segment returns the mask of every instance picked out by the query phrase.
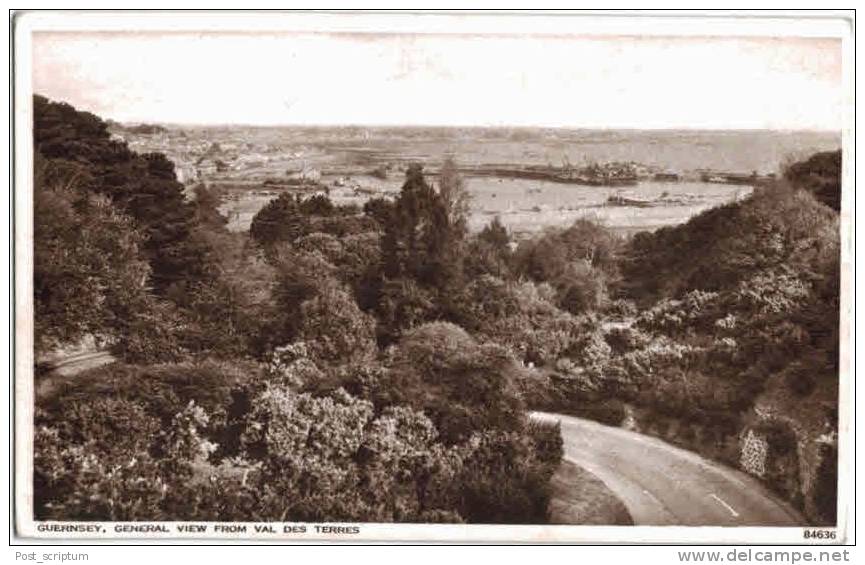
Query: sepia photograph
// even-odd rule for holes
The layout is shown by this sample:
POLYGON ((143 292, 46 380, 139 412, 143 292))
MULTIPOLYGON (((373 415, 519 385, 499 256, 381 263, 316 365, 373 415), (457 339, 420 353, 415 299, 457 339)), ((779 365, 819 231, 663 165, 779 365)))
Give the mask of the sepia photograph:
POLYGON ((15 526, 19 536, 52 539, 158 539, 599 542, 846 543, 853 511, 852 282, 853 13, 722 15, 517 13, 25 11, 14 15, 15 287, 15 526))

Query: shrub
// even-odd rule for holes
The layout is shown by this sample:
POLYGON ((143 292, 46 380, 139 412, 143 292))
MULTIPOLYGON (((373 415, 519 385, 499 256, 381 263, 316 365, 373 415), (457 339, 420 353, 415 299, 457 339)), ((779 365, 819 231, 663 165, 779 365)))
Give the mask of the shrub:
POLYGON ((306 220, 301 213, 296 199, 289 193, 282 193, 279 197, 269 202, 253 217, 250 227, 250 236, 261 245, 269 245, 281 241, 292 241, 302 235, 306 230, 305 224, 306 220))
POLYGON ((530 439, 515 433, 497 432, 486 432, 474 436, 462 449, 467 452, 463 457, 462 470, 457 479, 461 501, 459 506, 460 514, 473 523, 544 523, 547 519, 547 510, 550 498, 549 481, 558 464, 552 465, 537 458, 530 439))
POLYGON ((462 305, 460 319, 477 334, 508 347, 519 359, 539 365, 551 364, 568 351, 583 332, 585 328, 583 320, 559 309, 551 301, 552 290, 544 284, 506 282, 491 276, 486 276, 474 281, 466 288, 460 301, 462 305))
POLYGON ((585 312, 598 310, 602 307, 606 299, 606 288, 605 277, 601 271, 592 267, 590 263, 582 260, 568 265, 553 282, 557 290, 557 302, 560 307, 573 314, 581 314, 585 312))
POLYGON ((838 472, 838 452, 834 445, 822 444, 819 450, 819 457, 820 463, 817 470, 813 492, 813 501, 821 518, 829 525, 835 525, 837 521, 837 494, 838 472))
POLYGON ((819 201, 837 211, 841 210, 841 165, 842 157, 840 149, 836 151, 818 153, 804 161, 791 164, 784 172, 784 178, 794 186, 807 190, 813 193, 819 201))
POLYGON ((573 264, 583 262, 609 276, 616 276, 616 257, 621 243, 615 235, 604 227, 588 219, 579 219, 571 226, 564 230, 550 229, 534 239, 522 242, 517 249, 514 256, 516 272, 539 282, 558 280, 573 264))
POLYGON ((770 452, 770 456, 784 456, 796 452, 797 446, 797 439, 795 434, 789 425, 774 420, 772 421, 763 421, 754 428, 755 432, 764 436, 768 444, 770 452))
POLYGON ((561 424, 557 422, 542 421, 533 419, 528 422, 527 432, 534 442, 535 446, 535 453, 538 460, 554 469, 557 468, 564 454, 563 441, 561 434, 561 424))
POLYGON ((398 339, 405 332, 429 320, 434 319, 436 310, 435 296, 431 291, 420 286, 412 278, 384 279, 376 308, 376 312, 381 323, 379 327, 379 340, 382 344, 387 345, 398 339))
POLYGON ((425 496, 427 492, 447 485, 451 467, 460 462, 435 443, 436 429, 426 417, 405 407, 388 408, 374 419, 372 405, 340 391, 331 396, 317 398, 276 387, 264 391, 257 399, 242 440, 247 459, 262 462, 262 471, 253 478, 257 488, 264 493, 260 511, 272 519, 293 520, 388 521, 419 521, 427 512, 441 519, 459 521, 459 515, 450 508, 436 505, 446 501, 425 496))
POLYGON ((394 209, 394 204, 391 200, 381 197, 376 197, 368 200, 363 207, 363 213, 367 216, 374 219, 383 228, 391 219, 394 209))
POLYGON ((298 339, 306 342, 311 358, 320 363, 337 365, 349 362, 361 362, 374 356, 376 350, 375 333, 375 320, 369 315, 361 311, 353 299, 346 291, 332 287, 323 289, 317 296, 301 304, 300 312, 302 320, 297 333, 298 339))
POLYGON ((150 273, 149 265, 139 256, 143 238, 131 219, 116 209, 108 198, 91 194, 81 185, 82 171, 61 170, 69 167, 39 159, 37 153, 37 166, 34 176, 34 281, 35 335, 37 351, 47 350, 58 345, 77 341, 89 334, 109 334, 113 337, 122 337, 128 319, 146 314, 148 297, 146 283, 150 273))
POLYGON ((628 319, 635 317, 638 313, 638 309, 633 300, 623 299, 617 299, 609 302, 604 313, 613 318, 628 319))
POLYGON ((145 412, 142 405, 126 400, 105 399, 92 404, 77 402, 67 404, 68 417, 62 420, 60 427, 37 425, 34 448, 34 514, 37 519, 134 521, 179 519, 173 511, 181 505, 197 464, 201 464, 211 450, 211 445, 199 436, 197 428, 207 424, 207 414, 192 402, 162 430, 159 421, 145 412), (73 431, 69 427, 77 423, 82 426, 73 431))
POLYGON ((608 399, 597 403, 582 405, 575 410, 576 415, 608 425, 613 426, 619 426, 624 420, 627 414, 624 403, 616 399, 608 399))
POLYGON ((426 324, 410 332, 401 340, 392 362, 390 375, 395 404, 404 403, 424 411, 435 423, 445 441, 453 443, 466 438, 474 431, 488 429, 514 430, 521 428, 523 406, 516 387, 516 381, 521 370, 518 363, 506 349, 494 344, 479 344, 461 328, 452 324, 439 322, 426 324))
POLYGON ((143 406, 148 414, 156 418, 164 425, 169 425, 174 415, 181 411, 192 401, 206 410, 211 418, 211 426, 214 430, 231 399, 232 390, 256 380, 262 371, 256 363, 204 360, 196 363, 191 362, 148 366, 126 365, 117 363, 93 369, 72 380, 65 382, 53 395, 39 399, 43 425, 59 426, 65 417, 64 406, 68 404, 86 405, 106 399, 121 400, 143 406))
POLYGON ((646 347, 652 338, 638 329, 631 327, 611 327, 603 336, 606 341, 609 345, 613 354, 622 354, 646 347))

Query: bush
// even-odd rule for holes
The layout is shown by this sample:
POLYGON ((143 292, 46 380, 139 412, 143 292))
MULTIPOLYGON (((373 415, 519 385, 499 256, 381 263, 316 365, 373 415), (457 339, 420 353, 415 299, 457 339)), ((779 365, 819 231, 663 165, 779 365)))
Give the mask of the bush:
POLYGON ((572 263, 563 270, 563 272, 552 282, 557 289, 557 302, 560 307, 573 314, 581 314, 586 312, 599 310, 603 305, 606 299, 606 287, 605 278, 602 272, 592 267, 590 263, 584 261, 572 263))
POLYGON ((617 269, 616 259, 621 242, 613 233, 602 226, 588 219, 579 219, 571 226, 564 230, 549 229, 540 236, 521 243, 515 253, 514 259, 517 272, 539 282, 557 280, 573 264, 582 262, 615 278, 617 269))
POLYGON ((418 521, 427 514, 459 522, 460 516, 450 507, 436 505, 448 501, 425 496, 426 493, 449 483, 450 469, 460 461, 436 443, 435 427, 421 414, 404 407, 388 408, 375 418, 371 404, 338 391, 332 396, 317 398, 274 386, 265 391, 257 399, 242 438, 245 456, 249 461, 260 461, 263 466, 252 480, 258 491, 263 493, 259 511, 271 519, 329 521, 418 521))
POLYGON ((538 460, 554 469, 557 468, 564 454, 563 441, 561 434, 561 426, 559 422, 542 421, 531 419, 528 424, 527 432, 534 442, 535 446, 535 453, 538 460))
POLYGON ((784 178, 794 186, 812 192, 819 201, 836 211, 841 211, 841 164, 842 160, 841 149, 836 151, 818 153, 804 161, 791 164, 784 172, 784 178))
POLYGON ((388 345, 398 339, 403 333, 428 321, 435 318, 436 309, 435 296, 431 291, 420 286, 412 278, 399 278, 397 279, 385 279, 382 284, 376 307, 376 312, 380 322, 379 329, 379 341, 384 345, 388 345))
POLYGON ((67 381, 50 396, 40 398, 41 418, 36 422, 45 425, 58 426, 63 422, 64 406, 68 404, 79 404, 84 405, 104 399, 123 400, 143 406, 148 414, 156 418, 164 425, 169 425, 175 414, 181 411, 192 401, 206 410, 211 417, 211 424, 215 425, 219 420, 219 416, 230 401, 232 391, 236 388, 257 380, 262 370, 257 364, 249 362, 230 362, 205 360, 197 363, 192 362, 147 366, 126 365, 117 363, 93 369, 73 380, 67 381))
POLYGON ((815 479, 815 486, 813 490, 813 501, 821 518, 829 525, 835 525, 837 521, 837 494, 838 472, 838 451, 833 445, 821 444, 819 451, 819 458, 820 462, 815 479))
POLYGON ((148 297, 146 283, 150 273, 149 265, 140 256, 143 237, 130 218, 118 211, 106 197, 90 194, 81 184, 82 171, 66 171, 62 165, 39 159, 37 153, 37 168, 34 174, 34 272, 35 344, 38 352, 63 344, 73 343, 88 335, 108 334, 115 338, 124 336, 124 327, 132 318, 147 314, 148 297))
POLYGON ((789 425, 776 421, 763 421, 754 428, 755 432, 765 437, 769 447, 770 453, 770 457, 782 457, 792 453, 795 454, 797 449, 797 439, 795 434, 789 425))
POLYGON ((521 367, 506 349, 494 344, 479 344, 461 328, 452 324, 439 322, 426 324, 408 333, 401 341, 392 360, 390 375, 395 404, 405 403, 425 412, 433 421, 446 442, 455 443, 468 437, 472 432, 487 429, 516 430, 522 426, 522 404, 516 385, 521 367))
POLYGON ((363 213, 367 216, 374 219, 382 228, 390 222, 394 209, 394 204, 391 200, 381 197, 376 197, 368 200, 363 207, 363 213))
POLYGON ((125 400, 102 399, 92 404, 77 402, 66 404, 67 414, 58 427, 37 425, 34 447, 34 516, 40 520, 92 520, 109 521, 170 520, 183 519, 175 512, 182 506, 197 465, 202 464, 212 447, 197 434, 197 427, 207 425, 207 414, 192 402, 164 427, 138 403, 125 400))
POLYGON ((361 362, 374 356, 376 351, 375 332, 375 320, 369 315, 361 311, 353 299, 346 291, 331 287, 323 290, 315 297, 304 302, 300 307, 301 323, 297 333, 298 339, 307 343, 311 357, 318 362, 335 365, 351 362, 361 362))
POLYGON ((522 524, 543 523, 547 521, 547 510, 550 498, 549 481, 558 465, 539 460, 535 453, 530 439, 518 434, 502 432, 486 432, 474 436, 463 449, 468 452, 463 458, 462 470, 457 479, 461 501, 459 513, 472 523, 522 524))
POLYGON ((472 282, 465 290, 461 299, 461 320, 466 326, 479 335, 508 347, 521 360, 539 365, 551 364, 568 351, 580 337, 585 329, 584 320, 558 309, 551 301, 554 291, 547 285, 506 282, 492 276, 485 276, 472 282))
POLYGON ((612 353, 618 355, 646 347, 652 338, 638 329, 631 327, 612 327, 604 334, 604 338, 609 345, 612 353))
POLYGON ((621 425, 627 415, 624 403, 616 399, 607 399, 594 404, 588 404, 580 406, 573 411, 575 415, 596 421, 603 424, 611 426, 617 426, 621 425))

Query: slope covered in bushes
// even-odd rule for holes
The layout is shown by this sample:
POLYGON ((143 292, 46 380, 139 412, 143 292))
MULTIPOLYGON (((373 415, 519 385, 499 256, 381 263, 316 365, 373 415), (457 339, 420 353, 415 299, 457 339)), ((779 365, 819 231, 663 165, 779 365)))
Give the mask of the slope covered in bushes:
POLYGON ((610 349, 594 366, 582 362, 575 374, 558 387, 572 393, 571 403, 627 403, 614 419, 737 466, 760 477, 804 510, 810 519, 821 524, 834 522, 834 501, 822 494, 834 490, 835 446, 838 422, 840 249, 838 215, 806 191, 778 185, 759 191, 748 199, 705 212, 684 225, 635 236, 622 251, 620 296, 634 300, 643 307, 624 323, 606 323, 602 334, 610 349))
POLYGON ((841 163, 832 154, 820 155, 788 168, 788 179, 758 190, 748 198, 701 213, 682 225, 637 234, 626 241, 604 235, 604 228, 577 224, 569 230, 553 230, 520 245, 510 267, 534 283, 481 278, 468 288, 476 330, 512 346, 526 360, 538 365, 519 382, 526 400, 535 407, 572 414, 653 434, 755 474, 801 508, 813 523, 832 523, 835 519, 834 497, 837 463, 840 295, 840 218, 814 188, 815 179, 839 179, 841 163), (573 291, 584 298, 578 301, 568 298, 573 291))
POLYGON ((228 233, 216 208, 218 197, 202 185, 188 198, 163 155, 138 155, 110 137, 98 117, 36 97, 35 290, 37 347, 44 350, 91 336, 112 347, 124 362, 94 370, 75 382, 50 387, 36 405, 36 516, 43 519, 135 519, 441 521, 542 524, 548 517, 550 482, 563 454, 559 428, 529 421, 525 410, 535 408, 566 412, 655 434, 760 476, 819 523, 833 522, 836 461, 840 257, 838 214, 821 202, 838 175, 831 154, 789 167, 786 183, 759 190, 747 199, 704 212, 684 224, 624 239, 585 219, 516 244, 496 219, 477 234, 466 233, 466 190, 451 163, 433 186, 420 165, 412 165, 395 200, 372 199, 362 209, 336 206, 325 196, 281 195, 253 218, 251 233, 228 233))
POLYGON ((335 206, 324 196, 277 198, 255 217, 250 235, 226 232, 213 192, 200 185, 188 199, 164 155, 138 155, 109 136, 100 118, 36 96, 34 101, 36 166, 35 269, 37 347, 46 350, 92 336, 124 360, 39 389, 35 416, 34 501, 37 520, 184 520, 544 523, 548 516, 550 480, 563 454, 558 426, 530 422, 517 384, 524 369, 513 349, 453 323, 463 317, 466 251, 464 191, 457 176, 443 176, 439 188, 428 184, 419 166, 410 168, 399 199, 360 209, 335 206))

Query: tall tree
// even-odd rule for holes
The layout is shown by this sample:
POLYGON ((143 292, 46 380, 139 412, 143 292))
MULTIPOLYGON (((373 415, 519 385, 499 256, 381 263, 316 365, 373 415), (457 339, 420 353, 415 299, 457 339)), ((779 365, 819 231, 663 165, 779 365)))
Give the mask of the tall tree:
POLYGON ((99 335, 105 338, 112 338, 123 332, 124 325, 144 307, 147 299, 145 286, 149 270, 147 263, 140 258, 141 236, 128 217, 118 212, 107 198, 89 193, 79 186, 73 170, 61 171, 38 155, 34 181, 34 280, 35 334, 37 351, 76 341, 88 335, 99 335))
POLYGON ((421 164, 413 164, 408 167, 405 180, 386 226, 382 244, 385 275, 390 278, 397 278, 403 276, 418 278, 427 262, 427 252, 433 250, 437 238, 433 237, 434 228, 441 228, 446 212, 440 199, 433 188, 426 182, 421 164))
POLYGON ((406 180, 396 201, 389 221, 386 225, 382 243, 384 273, 388 278, 409 277, 418 281, 421 285, 443 290, 459 276, 460 263, 459 257, 454 255, 462 238, 460 230, 451 224, 446 200, 426 181, 421 164, 411 164, 406 173, 406 180))
POLYGON ((470 209, 471 196, 466 187, 463 179, 459 173, 457 165, 453 157, 449 155, 444 161, 440 174, 439 183, 439 193, 446 210, 449 224, 454 233, 461 238, 466 235, 468 228, 468 220, 470 209))
POLYGON ((141 247, 151 267, 151 283, 157 292, 163 292, 179 281, 202 281, 213 277, 213 273, 207 260, 208 254, 201 241, 192 236, 196 218, 194 206, 186 200, 182 184, 177 181, 173 164, 162 154, 140 155, 130 150, 124 142, 112 139, 104 121, 92 114, 79 111, 65 103, 52 102, 41 96, 34 96, 34 148, 36 153, 62 166, 77 166, 77 182, 82 189, 107 196, 125 214, 131 217, 144 238, 141 247))

